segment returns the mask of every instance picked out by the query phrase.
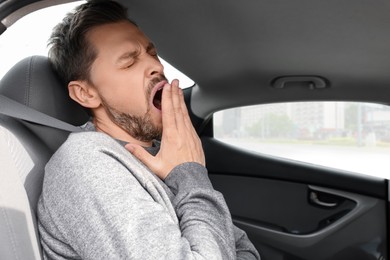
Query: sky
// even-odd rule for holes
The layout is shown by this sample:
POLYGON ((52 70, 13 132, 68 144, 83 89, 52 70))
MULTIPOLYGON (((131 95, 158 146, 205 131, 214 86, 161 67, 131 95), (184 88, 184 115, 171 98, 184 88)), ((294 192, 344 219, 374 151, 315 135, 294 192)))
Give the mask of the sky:
MULTIPOLYGON (((2 34, 0 36, 0 78, 16 63, 26 57, 33 55, 42 55, 47 56, 47 40, 49 37, 54 26, 61 21, 65 14, 80 3, 69 3, 67 4, 59 5, 40 10, 30 14, 20 19, 2 34)), ((178 77, 182 88, 193 86, 193 81, 177 70, 161 58, 160 59, 165 69, 165 74, 169 81, 178 77)))

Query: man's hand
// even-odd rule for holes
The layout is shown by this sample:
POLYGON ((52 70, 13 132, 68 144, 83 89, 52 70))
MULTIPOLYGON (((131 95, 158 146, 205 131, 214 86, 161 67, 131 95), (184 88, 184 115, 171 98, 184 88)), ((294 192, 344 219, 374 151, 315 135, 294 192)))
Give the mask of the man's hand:
POLYGON ((135 156, 141 161, 158 176, 163 180, 166 178, 173 168, 180 164, 187 162, 196 162, 205 165, 205 159, 203 149, 199 138, 192 124, 184 101, 184 97, 182 91, 179 87, 178 81, 174 80, 170 85, 168 84, 164 86, 162 97, 162 125, 163 129, 162 134, 161 145, 159 153, 155 156, 150 155, 145 149, 138 145, 132 144, 127 144, 125 147, 135 156))

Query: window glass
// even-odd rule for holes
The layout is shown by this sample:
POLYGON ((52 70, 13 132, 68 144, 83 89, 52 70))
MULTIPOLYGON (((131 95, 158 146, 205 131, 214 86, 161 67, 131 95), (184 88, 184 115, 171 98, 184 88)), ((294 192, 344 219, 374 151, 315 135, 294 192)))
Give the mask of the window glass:
MULTIPOLYGON (((47 42, 54 26, 60 22, 66 14, 77 6, 85 1, 76 2, 54 6, 39 10, 23 17, 14 24, 2 34, 0 36, 0 80, 8 70, 17 62, 26 57, 33 55, 40 55, 47 56, 47 42)), ((169 81, 175 78, 180 79, 180 85, 183 89, 194 85, 193 81, 164 60, 160 56, 160 59, 165 69, 165 74, 169 81)))
POLYGON ((284 103, 252 106, 230 109, 214 113, 214 137, 224 142, 260 153, 344 170, 386 178, 390 177, 388 161, 390 157, 390 107, 376 104, 347 102, 301 102, 297 103, 284 103))

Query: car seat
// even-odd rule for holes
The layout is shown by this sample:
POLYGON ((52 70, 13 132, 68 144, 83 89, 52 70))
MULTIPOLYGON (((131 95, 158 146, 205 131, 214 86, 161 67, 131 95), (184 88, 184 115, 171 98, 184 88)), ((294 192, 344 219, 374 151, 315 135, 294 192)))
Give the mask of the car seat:
MULTIPOLYGON (((41 191, 45 165, 53 153, 67 138, 69 131, 58 129, 49 125, 40 124, 33 120, 29 120, 29 114, 24 120, 2 113, 0 108, 0 259, 10 260, 15 259, 41 259, 41 249, 37 228, 36 207, 41 191)), ((80 106, 69 98, 66 85, 62 83, 53 70, 47 57, 39 56, 33 56, 24 59, 11 68, 7 74, 0 80, 0 94, 20 104, 20 107, 24 107, 33 111, 38 111, 72 125, 77 126, 84 124, 89 118, 88 113, 80 106)))

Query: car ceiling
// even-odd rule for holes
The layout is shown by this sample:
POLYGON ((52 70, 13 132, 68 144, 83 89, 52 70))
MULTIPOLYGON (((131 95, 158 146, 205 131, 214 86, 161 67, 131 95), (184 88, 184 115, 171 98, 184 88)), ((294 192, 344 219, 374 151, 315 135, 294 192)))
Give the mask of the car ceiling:
POLYGON ((129 15, 156 44, 160 56, 194 80, 197 84, 192 88, 191 109, 199 117, 206 117, 215 110, 246 104, 314 100, 343 100, 376 102, 390 104, 390 94, 390 2, 386 0, 248 0, 243 1, 229 0, 183 0, 179 1, 171 0, 160 1, 150 0, 137 1, 118 0, 128 7, 129 15), (327 88, 308 88, 307 82, 286 85, 283 89, 273 87, 274 79, 288 76, 317 76, 327 82, 327 88))

